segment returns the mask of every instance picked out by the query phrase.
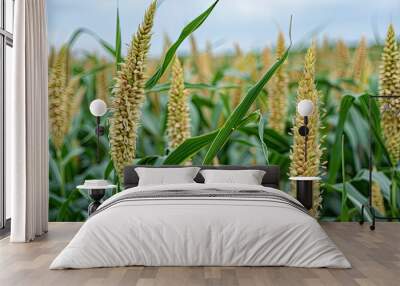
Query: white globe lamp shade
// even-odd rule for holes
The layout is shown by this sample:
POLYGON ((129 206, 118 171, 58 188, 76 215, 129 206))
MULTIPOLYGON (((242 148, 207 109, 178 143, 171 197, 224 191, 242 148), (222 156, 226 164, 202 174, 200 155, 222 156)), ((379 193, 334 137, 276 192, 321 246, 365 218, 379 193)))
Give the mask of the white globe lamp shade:
POLYGON ((105 102, 103 100, 99 99, 94 99, 90 104, 90 111, 94 116, 99 117, 103 116, 107 111, 107 106, 105 102))
POLYGON ((304 117, 309 116, 312 114, 314 107, 313 102, 310 100, 306 99, 300 101, 297 106, 297 110, 300 115, 304 117))

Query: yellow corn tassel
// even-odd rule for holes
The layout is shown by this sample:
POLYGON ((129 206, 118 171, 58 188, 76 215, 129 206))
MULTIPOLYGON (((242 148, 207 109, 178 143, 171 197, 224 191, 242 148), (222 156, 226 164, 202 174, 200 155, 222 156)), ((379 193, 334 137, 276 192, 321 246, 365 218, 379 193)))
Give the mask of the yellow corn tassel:
MULTIPOLYGON (((387 35, 381 61, 382 61, 380 68, 379 91, 380 96, 400 96, 400 57, 394 29, 391 24, 388 29, 387 35)), ((400 158, 400 119, 399 115, 400 109, 400 99, 393 98, 386 100, 381 100, 381 125, 387 149, 390 155, 392 165, 396 165, 400 158)))
MULTIPOLYGON (((286 116, 288 97, 288 76, 286 71, 286 67, 285 63, 280 67, 278 68, 268 87, 268 103, 269 117, 268 123, 269 127, 273 129, 279 133, 283 134, 285 130, 286 116)), ((275 54, 276 60, 282 57, 285 51, 285 43, 284 36, 281 31, 278 36, 277 44, 275 54)))
MULTIPOLYGON (((203 83, 209 82, 212 76, 212 61, 211 48, 210 43, 207 43, 207 47, 205 52, 199 52, 197 44, 195 37, 191 34, 190 38, 192 62, 196 74, 195 81, 203 83)), ((207 92, 204 94, 208 94, 207 92)))
POLYGON ((233 65, 236 70, 244 74, 248 75, 248 76, 253 82, 258 80, 257 79, 258 75, 257 66, 257 58, 255 54, 256 53, 250 52, 246 54, 244 54, 236 57, 234 62, 233 65))
MULTIPOLYGON (((291 161, 290 168, 290 176, 320 176, 320 160, 322 155, 322 151, 319 132, 320 130, 320 94, 317 90, 315 84, 315 44, 313 43, 306 53, 305 60, 304 70, 302 78, 299 83, 297 94, 297 103, 302 100, 307 99, 311 100, 315 106, 312 114, 309 118, 309 132, 307 144, 307 161, 305 161, 305 155, 304 148, 305 138, 298 133, 298 130, 300 126, 304 125, 304 118, 297 114, 295 120, 292 132, 294 138, 290 156, 291 161)), ((319 183, 314 183, 314 196, 313 207, 311 212, 315 217, 319 217, 319 209, 321 205, 322 199, 319 188, 319 183)))
POLYGON ((302 77, 302 71, 300 70, 290 70, 289 72, 288 70, 288 75, 289 81, 290 83, 295 82, 299 82, 302 77))
POLYGON ((64 140, 64 128, 67 111, 65 105, 65 87, 67 79, 66 70, 66 63, 67 47, 63 46, 59 52, 54 58, 54 62, 49 79, 48 87, 49 105, 49 114, 50 132, 52 141, 56 149, 60 150, 64 140))
MULTIPOLYGON (((109 73, 107 68, 105 69, 100 71, 96 73, 96 96, 97 98, 103 100, 108 106, 109 104, 109 82, 108 77, 109 73)), ((106 60, 101 60, 102 64, 106 64, 106 60)))
POLYGON ((68 83, 64 90, 64 97, 65 117, 64 122, 62 130, 62 137, 64 138, 67 133, 68 133, 73 117, 73 104, 77 89, 78 89, 80 80, 79 77, 72 77, 70 81, 68 83))
POLYGON ((350 53, 348 48, 344 41, 340 39, 340 40, 337 41, 336 48, 336 70, 335 74, 337 79, 343 78, 347 78, 350 76, 349 75, 350 53))
POLYGON ((125 61, 121 66, 121 70, 117 74, 115 81, 115 86, 113 91, 112 112, 112 116, 110 120, 110 131, 109 135, 110 143, 110 152, 115 168, 120 179, 123 180, 123 170, 125 166, 131 164, 135 157, 136 147, 137 131, 141 114, 141 108, 145 100, 144 86, 145 82, 145 64, 150 45, 152 27, 157 4, 154 0, 150 5, 145 14, 144 19, 131 41, 125 61))
MULTIPOLYGON (((273 60, 272 57, 271 50, 269 47, 265 47, 262 51, 261 56, 262 68, 258 70, 258 74, 257 78, 260 78, 263 74, 267 72, 271 65, 273 60)), ((266 86, 262 89, 264 89, 265 93, 261 93, 257 99, 258 103, 258 107, 261 111, 262 115, 263 114, 267 113, 268 109, 268 98, 266 94, 268 93, 268 86, 266 86)))
POLYGON ((330 72, 331 56, 330 45, 328 37, 325 34, 323 38, 322 45, 318 48, 317 53, 317 55, 319 59, 316 63, 316 70, 318 74, 323 74, 328 76, 330 72))
POLYGON ((262 70, 267 71, 270 66, 272 62, 272 60, 271 49, 269 47, 265 47, 262 52, 262 61, 264 68, 264 69, 262 70))
POLYGON ((198 57, 198 62, 197 67, 198 65, 199 78, 200 82, 209 83, 212 77, 212 63, 213 59, 212 54, 210 47, 208 47, 205 52, 200 53, 198 57))
POLYGON ((191 36, 190 34, 190 39, 191 57, 191 61, 193 69, 193 73, 195 74, 194 79, 195 82, 199 82, 201 81, 199 73, 199 69, 198 65, 199 59, 199 53, 198 49, 197 42, 193 34, 191 36))
MULTIPOLYGON (((235 108, 240 102, 242 95, 244 82, 241 78, 232 76, 227 78, 227 81, 232 82, 239 87, 234 89, 230 92, 231 93, 232 101, 232 108, 235 108)), ((234 43, 234 49, 235 51, 233 59, 233 68, 241 72, 241 63, 243 60, 243 53, 238 43, 234 43)))
POLYGON ((54 63, 50 73, 49 82, 49 116, 51 137, 54 145, 57 150, 61 149, 64 139, 68 132, 70 127, 73 115, 72 112, 72 104, 74 100, 75 93, 79 85, 80 77, 72 77, 69 81, 67 64, 68 60, 68 50, 67 46, 63 46, 60 50, 58 54, 55 51, 54 59, 54 63))
POLYGON ((238 86, 238 88, 236 88, 231 92, 232 98, 232 108, 235 108, 240 102, 242 97, 243 91, 243 81, 240 79, 234 79, 234 84, 238 86))
MULTIPOLYGON (((257 81, 258 74, 257 67, 257 59, 256 55, 252 52, 245 54, 240 50, 240 46, 236 43, 235 49, 237 49, 233 64, 234 69, 242 74, 242 76, 247 75, 250 79, 253 82, 257 81)), ((232 108, 236 107, 240 102, 243 95, 246 80, 240 77, 235 77, 229 80, 234 82, 239 88, 232 91, 232 108)))
MULTIPOLYGON (((344 41, 340 39, 340 40, 337 41, 336 45, 335 66, 335 74, 334 74, 336 79, 345 79, 350 77, 350 71, 349 67, 350 63, 350 53, 348 48, 344 41)), ((333 94, 338 102, 340 102, 342 96, 342 92, 338 91, 334 91, 333 94)), ((348 85, 344 83, 342 83, 342 88, 347 89, 348 89, 348 85)))
POLYGON ((324 55, 329 55, 330 53, 330 43, 329 39, 327 35, 324 35, 322 43, 321 50, 322 51, 324 55))
POLYGON ((376 209, 382 214, 385 214, 384 198, 383 198, 380 186, 375 182, 373 182, 372 185, 372 206, 376 209))
POLYGON ((169 141, 169 148, 174 149, 181 144, 188 138, 190 137, 190 113, 188 104, 187 100, 187 93, 184 87, 184 76, 182 67, 177 57, 172 67, 172 74, 171 87, 169 93, 169 98, 167 106, 168 111, 167 126, 167 133, 169 141))
POLYGON ((353 73, 353 79, 356 85, 353 89, 356 92, 360 92, 364 91, 367 87, 370 73, 370 66, 368 56, 368 51, 366 38, 362 37, 356 50, 354 58, 353 73))

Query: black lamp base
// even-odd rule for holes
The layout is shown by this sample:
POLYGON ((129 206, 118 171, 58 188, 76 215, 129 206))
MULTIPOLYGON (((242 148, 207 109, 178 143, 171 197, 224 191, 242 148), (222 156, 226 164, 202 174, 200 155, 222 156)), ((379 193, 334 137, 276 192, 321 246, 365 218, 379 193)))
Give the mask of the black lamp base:
POLYGON ((369 211, 369 212, 371 215, 372 220, 370 226, 370 230, 375 230, 376 220, 379 219, 388 221, 399 220, 400 220, 400 217, 392 217, 380 216, 376 215, 375 208, 368 203, 365 204, 363 204, 361 208, 361 218, 359 222, 360 226, 364 224, 364 214, 369 211))
POLYGON ((307 210, 311 209, 313 205, 313 181, 311 180, 298 180, 296 181, 297 191, 297 200, 301 202, 307 210))
POLYGON ((96 211, 99 206, 101 205, 101 201, 105 194, 105 189, 91 189, 90 191, 89 189, 89 194, 90 198, 94 201, 89 205, 88 210, 88 214, 89 216, 96 211))

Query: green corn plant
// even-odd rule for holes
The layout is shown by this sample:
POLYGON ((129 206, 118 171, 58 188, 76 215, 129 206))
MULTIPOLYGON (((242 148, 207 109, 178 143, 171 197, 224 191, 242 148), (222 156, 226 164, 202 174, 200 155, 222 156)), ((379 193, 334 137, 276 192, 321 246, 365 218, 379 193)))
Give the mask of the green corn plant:
MULTIPOLYGON (((210 164, 219 151, 229 138, 231 134, 237 127, 240 121, 246 114, 257 97, 262 90, 265 85, 271 78, 277 70, 285 61, 288 55, 289 51, 291 47, 291 41, 288 48, 282 56, 264 75, 247 93, 246 95, 240 103, 231 114, 226 121, 211 144, 207 152, 203 161, 203 164, 210 164)), ((291 35, 290 29, 288 34, 291 35)))

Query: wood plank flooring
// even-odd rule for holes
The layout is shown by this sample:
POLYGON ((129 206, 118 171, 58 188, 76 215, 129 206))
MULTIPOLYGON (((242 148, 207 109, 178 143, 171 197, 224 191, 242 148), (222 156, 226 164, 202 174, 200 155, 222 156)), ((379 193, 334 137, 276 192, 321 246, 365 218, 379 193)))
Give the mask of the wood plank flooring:
POLYGON ((363 286, 378 285, 386 286, 395 285, 400 285, 400 223, 378 223, 376 231, 372 232, 368 229, 368 225, 360 226, 356 223, 322 223, 323 227, 350 261, 354 268, 348 270, 338 269, 313 269, 278 267, 134 267, 91 269, 85 270, 63 270, 51 271, 47 268, 54 258, 70 240, 80 227, 82 223, 50 223, 49 233, 41 238, 29 244, 10 244, 7 238, 0 240, 0 286, 30 285, 50 285, 54 286, 97 285, 176 286, 186 285, 201 286, 214 286, 218 285, 235 286, 294 285, 359 285, 363 286))

